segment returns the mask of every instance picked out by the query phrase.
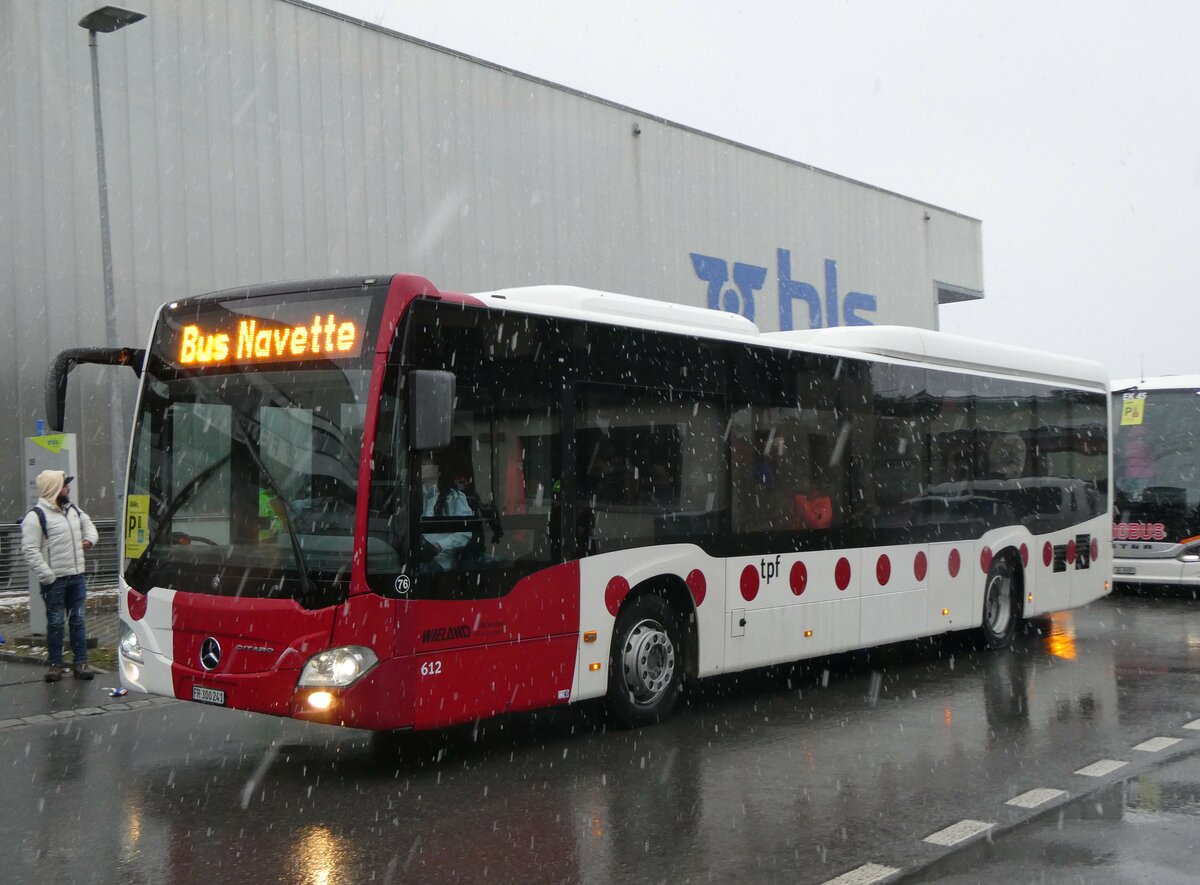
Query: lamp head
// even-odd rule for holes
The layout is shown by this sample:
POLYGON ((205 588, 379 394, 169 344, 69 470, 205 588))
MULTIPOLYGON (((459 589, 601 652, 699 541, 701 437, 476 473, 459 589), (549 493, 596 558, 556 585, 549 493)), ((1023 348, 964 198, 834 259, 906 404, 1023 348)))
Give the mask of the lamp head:
POLYGON ((80 27, 93 32, 110 33, 142 20, 146 17, 143 13, 128 10, 113 6, 106 6, 95 10, 82 18, 78 23, 80 27))

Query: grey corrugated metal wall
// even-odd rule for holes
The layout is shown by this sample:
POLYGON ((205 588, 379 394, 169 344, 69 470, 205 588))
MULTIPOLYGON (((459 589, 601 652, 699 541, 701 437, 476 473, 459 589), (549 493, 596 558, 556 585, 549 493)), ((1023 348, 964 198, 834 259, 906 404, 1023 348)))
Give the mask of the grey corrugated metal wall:
MULTIPOLYGON (((142 345, 157 305, 186 294, 272 279, 399 271, 422 273, 444 288, 471 291, 535 282, 565 282, 703 305, 707 291, 689 256, 693 252, 763 267, 769 280, 758 295, 756 320, 766 329, 778 328, 777 249, 789 249, 792 277, 823 288, 828 260, 837 262, 841 292, 870 292, 878 299, 871 320, 935 327, 938 284, 969 292, 982 291, 982 256, 978 221, 709 136, 287 0, 130 0, 149 19, 99 40, 118 320, 128 343, 142 345)), ((20 515, 20 441, 43 413, 42 386, 47 359, 61 348, 104 342, 88 35, 75 25, 95 2, 0 1, 0 298, 14 308, 0 333, 0 396, 13 420, 0 423, 0 507, 20 515)), ((110 516, 106 374, 91 368, 78 371, 67 413, 69 427, 80 433, 82 503, 98 517, 110 516)), ((133 407, 132 374, 126 372, 126 410, 133 407)))

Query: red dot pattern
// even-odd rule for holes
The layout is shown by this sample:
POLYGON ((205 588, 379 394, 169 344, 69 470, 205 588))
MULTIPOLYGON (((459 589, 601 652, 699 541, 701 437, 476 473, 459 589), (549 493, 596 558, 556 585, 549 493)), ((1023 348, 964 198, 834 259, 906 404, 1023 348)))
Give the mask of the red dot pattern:
POLYGON ((1019 552, 1023 567, 1028 567, 1029 561, 1029 550, 1026 544, 1022 543, 1019 549, 1019 552))
POLYGON ((840 592, 844 591, 849 585, 851 578, 851 567, 847 558, 843 557, 839 559, 835 569, 835 582, 840 592))
POLYGON ((630 586, 627 580, 621 576, 615 576, 608 582, 605 592, 605 600, 606 608, 613 617, 617 616, 623 601, 630 591, 630 586))
POLYGON ((890 579, 891 575, 891 565, 889 557, 885 554, 881 554, 877 562, 876 573, 877 581, 880 586, 886 586, 890 579))
POLYGON ((951 577, 957 577, 961 567, 961 557, 958 549, 952 549, 949 554, 948 559, 948 570, 951 577))
POLYGON ((927 574, 928 566, 928 562, 927 557, 924 551, 918 551, 914 561, 914 576, 918 582, 924 582, 927 574))
POLYGON ((985 574, 990 571, 993 559, 993 554, 990 547, 984 547, 980 556, 980 565, 982 570, 985 574))
POLYGON ((740 578, 740 591, 743 598, 747 601, 751 601, 756 598, 759 590, 759 576, 757 568, 752 565, 747 565, 742 571, 740 578))
POLYGON ((807 568, 803 562, 798 560, 791 567, 789 575, 789 581, 791 589, 794 595, 801 596, 806 590, 808 579, 808 573, 807 568))
POLYGON ((697 569, 691 571, 686 577, 685 582, 688 587, 697 608, 701 606, 706 596, 706 580, 702 571, 697 569))
POLYGON ((1053 558, 1053 551, 1052 544, 1048 541, 1044 544, 1043 551, 1043 564, 1048 567, 1051 565, 1053 558))

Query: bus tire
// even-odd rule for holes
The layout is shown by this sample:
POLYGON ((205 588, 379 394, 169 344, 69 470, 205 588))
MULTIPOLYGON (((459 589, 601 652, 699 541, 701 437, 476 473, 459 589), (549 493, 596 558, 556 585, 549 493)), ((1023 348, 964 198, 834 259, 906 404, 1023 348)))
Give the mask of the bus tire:
POLYGON ((681 692, 684 656, 678 615, 661 596, 645 594, 636 598, 620 611, 615 624, 610 659, 607 697, 608 709, 615 722, 623 727, 633 728, 661 721, 670 713, 681 692))
POLYGON ((993 562, 987 576, 983 604, 983 614, 980 634, 985 645, 992 650, 1009 647, 1019 616, 1020 608, 1016 572, 1011 560, 1006 557, 997 557, 993 562))

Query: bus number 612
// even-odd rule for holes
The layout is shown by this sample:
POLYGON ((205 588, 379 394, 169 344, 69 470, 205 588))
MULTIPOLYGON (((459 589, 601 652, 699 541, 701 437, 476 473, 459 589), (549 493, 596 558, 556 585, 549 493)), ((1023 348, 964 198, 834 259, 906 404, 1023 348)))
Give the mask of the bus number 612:
POLYGON ((442 671, 442 663, 439 659, 422 663, 420 670, 421 676, 427 676, 440 675, 442 671))

